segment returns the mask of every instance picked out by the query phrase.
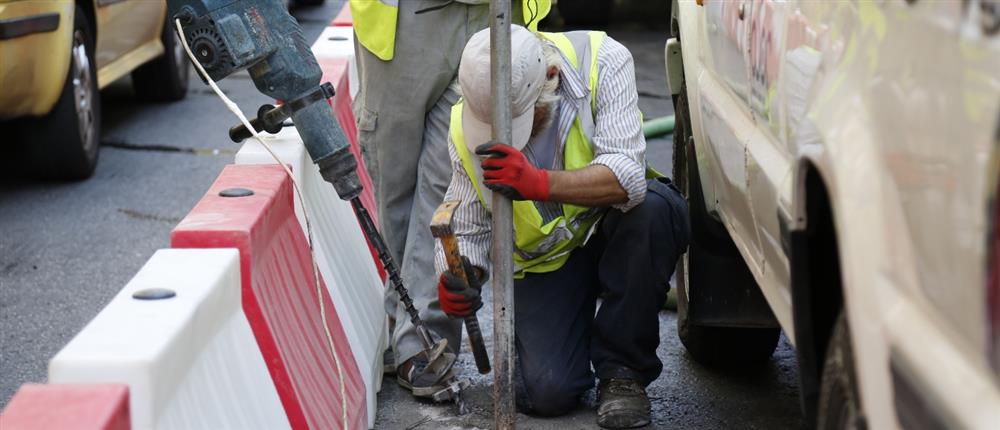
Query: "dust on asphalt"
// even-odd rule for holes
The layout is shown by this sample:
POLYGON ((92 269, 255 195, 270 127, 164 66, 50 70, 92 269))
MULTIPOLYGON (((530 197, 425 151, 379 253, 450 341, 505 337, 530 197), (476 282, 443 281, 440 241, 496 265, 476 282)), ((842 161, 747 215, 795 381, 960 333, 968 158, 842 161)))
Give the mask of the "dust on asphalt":
MULTIPOLYGON (((652 407, 652 428, 715 429, 789 429, 801 427, 795 354, 784 335, 771 360, 757 367, 728 371, 707 368, 697 363, 687 354, 676 333, 676 313, 662 310, 659 315, 661 343, 657 352, 664 366, 660 377, 647 388, 652 407)), ((452 403, 438 404, 415 399, 395 382, 395 376, 386 375, 378 400, 376 427, 382 429, 493 429, 492 374, 480 375, 477 371, 467 342, 464 338, 458 365, 460 377, 471 380, 471 385, 464 393, 471 413, 458 417, 452 403)), ((517 428, 535 430, 562 429, 596 429, 596 396, 593 388, 582 397, 580 406, 569 415, 556 418, 541 418, 518 414, 517 428)), ((484 307, 478 313, 488 350, 492 352, 492 316, 491 297, 488 285, 484 290, 484 307)))

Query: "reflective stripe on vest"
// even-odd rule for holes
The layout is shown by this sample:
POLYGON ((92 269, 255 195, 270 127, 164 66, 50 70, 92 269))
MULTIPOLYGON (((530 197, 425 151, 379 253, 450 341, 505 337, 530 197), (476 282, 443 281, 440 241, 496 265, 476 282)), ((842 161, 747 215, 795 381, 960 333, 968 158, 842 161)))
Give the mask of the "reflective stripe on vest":
MULTIPOLYGON (((349 0, 354 30, 359 43, 381 60, 388 61, 394 57, 395 42, 397 29, 399 0, 349 0)), ((522 11, 524 22, 530 30, 537 31, 538 23, 547 16, 551 9, 551 0, 522 0, 522 11)))
MULTIPOLYGON (((513 201, 515 240, 515 251, 514 260, 517 267, 516 278, 521 278, 526 273, 544 273, 559 269, 568 259, 571 251, 586 242, 604 211, 600 208, 592 208, 563 204, 563 215, 543 225, 541 215, 532 201, 513 201)), ((602 32, 571 32, 567 33, 540 33, 559 49, 589 86, 591 100, 596 97, 598 81, 597 68, 597 53, 606 35, 602 32)), ((582 103, 567 137, 563 152, 565 170, 576 170, 587 166, 593 161, 594 156, 590 141, 595 129, 593 112, 595 103, 582 103)), ((473 183, 481 203, 489 209, 489 204, 483 195, 474 163, 464 137, 462 126, 462 100, 451 111, 451 140, 466 172, 473 183)))

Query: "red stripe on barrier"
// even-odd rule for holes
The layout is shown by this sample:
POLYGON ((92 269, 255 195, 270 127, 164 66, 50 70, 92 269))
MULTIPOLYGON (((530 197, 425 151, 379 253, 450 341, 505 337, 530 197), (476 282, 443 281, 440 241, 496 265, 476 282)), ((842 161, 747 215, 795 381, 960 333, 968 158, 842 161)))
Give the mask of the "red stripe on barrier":
POLYGON ((331 23, 331 25, 336 26, 353 26, 352 16, 349 4, 345 3, 338 14, 331 23))
POLYGON ((127 430, 131 428, 129 408, 129 397, 128 386, 116 384, 86 385, 55 384, 49 385, 27 384, 20 387, 0 416, 0 430, 127 430))
POLYGON ((342 412, 341 377, 346 385, 348 429, 367 427, 365 387, 336 310, 325 287, 321 288, 321 297, 317 297, 308 245, 294 213, 291 182, 279 165, 228 165, 204 197, 172 232, 171 243, 174 248, 205 248, 234 247, 240 250, 243 307, 292 427, 298 429, 320 429, 343 428, 342 412), (319 299, 325 304, 326 323, 331 332, 342 372, 339 376, 320 318, 319 299), (220 197, 218 192, 230 188, 245 188, 253 191, 254 195, 243 197, 220 197))
MULTIPOLYGON (((347 59, 339 59, 319 58, 318 62, 323 72, 323 81, 334 83, 336 92, 332 105, 337 119, 350 143, 351 149, 358 161, 358 173, 360 181, 364 188, 360 197, 363 205, 377 222, 377 213, 373 190, 373 183, 364 164, 358 139, 358 134, 350 96, 348 73, 349 63, 347 59)), ((369 249, 382 281, 386 280, 386 273, 374 247, 369 242, 369 249)))

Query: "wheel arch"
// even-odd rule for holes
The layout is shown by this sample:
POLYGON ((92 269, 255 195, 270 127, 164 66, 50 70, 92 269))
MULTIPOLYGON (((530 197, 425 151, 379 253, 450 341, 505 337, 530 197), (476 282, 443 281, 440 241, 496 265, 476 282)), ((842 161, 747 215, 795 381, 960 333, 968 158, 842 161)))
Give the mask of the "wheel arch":
POLYGON ((93 33, 95 48, 96 49, 99 31, 97 24, 96 13, 96 2, 89 0, 76 0, 75 3, 83 10, 91 29, 93 33))
POLYGON ((807 422, 815 422, 821 379, 827 347, 839 314, 844 306, 844 294, 835 208, 830 193, 829 181, 817 157, 804 157, 797 167, 795 193, 789 255, 791 270, 791 293, 794 339, 799 367, 800 397, 803 414, 807 422))

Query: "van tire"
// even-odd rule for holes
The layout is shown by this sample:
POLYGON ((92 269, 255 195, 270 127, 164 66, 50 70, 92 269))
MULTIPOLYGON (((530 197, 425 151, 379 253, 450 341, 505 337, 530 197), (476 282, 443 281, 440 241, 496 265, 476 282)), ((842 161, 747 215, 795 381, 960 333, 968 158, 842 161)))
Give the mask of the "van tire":
POLYGON ((685 87, 675 101, 676 126, 674 133, 673 177, 687 199, 691 229, 691 241, 687 253, 680 259, 676 270, 677 292, 677 314, 678 336, 689 353, 697 362, 714 367, 730 367, 764 362, 768 360, 776 348, 780 335, 780 329, 769 327, 732 327, 699 325, 689 319, 689 295, 699 294, 699 284, 689 284, 689 274, 693 271, 700 273, 727 273, 740 274, 748 282, 753 282, 745 264, 723 225, 707 213, 696 162, 695 149, 690 129, 690 120, 685 87))
POLYGON ((862 430, 867 428, 858 393, 857 377, 855 372, 853 352, 849 327, 846 318, 845 312, 842 310, 835 325, 827 350, 822 376, 816 426, 817 430, 836 430, 847 429, 862 430))
POLYGON ((60 97, 51 111, 41 118, 25 120, 22 136, 31 136, 25 147, 29 174, 40 179, 67 180, 81 180, 92 176, 97 163, 100 137, 101 115, 100 96, 97 80, 94 34, 83 10, 77 5, 74 15, 69 64, 66 77, 60 97))
POLYGON ((163 55, 141 66, 132 72, 133 87, 138 98, 149 101, 158 102, 171 102, 185 99, 188 89, 188 81, 190 70, 190 65, 183 46, 174 29, 172 22, 168 19, 164 24, 161 34, 161 41, 164 47, 163 55))

